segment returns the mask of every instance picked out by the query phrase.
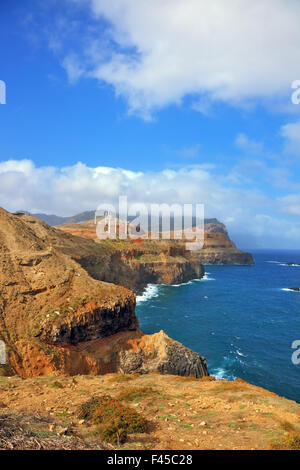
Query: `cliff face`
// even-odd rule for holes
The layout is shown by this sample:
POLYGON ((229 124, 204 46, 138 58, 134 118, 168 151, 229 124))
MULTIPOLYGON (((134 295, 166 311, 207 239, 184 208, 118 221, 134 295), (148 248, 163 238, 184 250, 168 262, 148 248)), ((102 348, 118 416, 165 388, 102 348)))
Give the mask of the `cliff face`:
POLYGON ((239 251, 229 237, 225 226, 214 219, 205 225, 204 248, 196 252, 186 251, 185 240, 151 240, 147 239, 129 240, 98 240, 94 222, 90 221, 83 224, 62 225, 58 227, 63 232, 80 238, 81 248, 71 251, 67 247, 63 248, 87 270, 92 277, 110 282, 119 283, 137 292, 141 292, 145 286, 149 283, 178 284, 203 277, 204 273, 203 264, 233 264, 244 265, 254 264, 251 254, 239 251))
POLYGON ((193 376, 199 378, 203 376, 208 376, 207 365, 204 357, 192 351, 176 341, 170 338, 162 331, 152 335, 144 335, 140 330, 134 331, 124 331, 108 337, 87 342, 83 342, 76 345, 71 345, 67 348, 64 346, 58 346, 58 350, 65 349, 64 359, 62 365, 62 373, 77 374, 79 369, 81 374, 104 374, 110 372, 120 372, 124 374, 128 374, 135 373, 144 374, 156 371, 162 374, 167 374, 183 376, 193 376))
POLYGON ((225 225, 217 221, 214 221, 209 223, 205 224, 205 240, 203 249, 194 255, 198 261, 204 264, 217 264, 240 265, 249 265, 254 264, 252 255, 237 249, 235 245, 230 239, 225 225))
MULTIPOLYGON (((165 341, 163 336, 152 342, 138 330, 138 323, 135 313, 135 296, 133 292, 123 287, 93 279, 67 252, 74 254, 78 249, 88 252, 91 248, 89 244, 85 245, 82 240, 59 231, 28 215, 13 215, 0 208, 0 339, 5 342, 8 362, 6 369, 23 376, 89 373, 102 373, 121 370, 125 361, 126 367, 130 366, 129 353, 121 354, 122 350, 135 351, 132 357, 139 357, 139 367, 142 371, 163 369, 168 361, 168 348, 175 347, 175 342, 169 339, 165 341), (170 344, 162 355, 162 341, 170 344), (142 344, 147 345, 147 353, 142 351, 142 344)), ((189 365, 189 353, 182 352, 186 357, 186 361, 179 355, 173 370, 184 376, 188 370, 201 371, 207 375, 206 365, 202 367, 203 357, 190 355, 192 365, 189 365)), ((110 251, 103 248, 103 257, 111 255, 110 251)))
POLYGON ((191 260, 181 256, 174 257, 168 256, 166 257, 163 252, 159 254, 146 254, 142 251, 135 252, 135 250, 113 251, 103 261, 101 250, 98 245, 98 252, 87 256, 75 256, 80 265, 94 278, 103 280, 107 282, 118 283, 131 289, 138 293, 142 292, 145 287, 148 283, 165 284, 179 284, 194 279, 200 279, 204 274, 204 267, 198 259, 191 260))

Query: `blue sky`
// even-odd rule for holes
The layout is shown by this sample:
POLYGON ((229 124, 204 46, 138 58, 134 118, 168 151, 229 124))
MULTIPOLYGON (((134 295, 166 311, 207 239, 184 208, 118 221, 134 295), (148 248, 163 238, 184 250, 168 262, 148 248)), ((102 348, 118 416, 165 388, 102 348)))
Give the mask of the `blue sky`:
POLYGON ((204 203, 207 217, 216 216, 226 223, 232 236, 243 247, 267 247, 300 248, 300 106, 291 103, 291 83, 300 78, 300 2, 276 0, 229 1, 226 8, 223 0, 154 0, 150 3, 145 0, 47 0, 2 0, 0 6, 0 79, 6 82, 6 105, 0 105, 0 204, 9 210, 23 209, 68 215, 96 207, 101 202, 115 200, 119 194, 127 193, 130 199, 143 202, 204 203))

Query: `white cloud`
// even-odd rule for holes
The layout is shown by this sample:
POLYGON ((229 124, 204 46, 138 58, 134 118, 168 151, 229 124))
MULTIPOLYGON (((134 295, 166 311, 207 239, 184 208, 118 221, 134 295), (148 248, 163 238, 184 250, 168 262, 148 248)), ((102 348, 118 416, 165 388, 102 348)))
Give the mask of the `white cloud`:
MULTIPOLYGON (((285 97, 290 101, 291 83, 300 76, 300 30, 299 26, 300 4, 298 0, 175 0, 75 0, 85 6, 89 4, 96 18, 105 18, 111 26, 107 33, 112 44, 109 55, 94 51, 94 64, 89 63, 87 74, 114 86, 117 94, 126 98, 131 112, 150 118, 152 112, 170 104, 180 104, 186 95, 193 95, 195 108, 209 110, 209 101, 221 100, 231 104, 244 104, 256 99, 273 101, 285 97)), ((86 44, 86 49, 90 49, 90 44, 86 44)))
POLYGON ((291 194, 287 196, 278 199, 281 206, 281 211, 286 214, 299 217, 300 215, 300 195, 299 193, 297 194, 291 194))
MULTIPOLYGON (((279 216, 270 215, 276 211, 276 203, 280 211, 290 200, 274 202, 260 191, 243 189, 231 182, 230 175, 218 175, 214 168, 199 166, 176 169, 168 169, 158 172, 135 172, 120 168, 100 167, 92 168, 82 163, 63 168, 45 167, 36 167, 31 160, 10 160, 0 163, 0 200, 3 207, 12 211, 23 209, 36 212, 54 213, 58 215, 73 215, 82 211, 96 209, 99 204, 105 202, 116 204, 120 195, 127 195, 130 202, 155 203, 204 203, 206 217, 216 217, 223 221, 226 221, 231 234, 245 234, 246 238, 253 237, 261 246, 268 246, 269 239, 277 235, 278 246, 284 246, 284 242, 291 243, 291 233, 297 234, 293 240, 299 247, 300 222, 284 220, 279 216), (280 234, 277 227, 281 227, 280 234)), ((296 206, 300 201, 299 196, 296 202, 291 201, 296 206)), ((284 211, 290 215, 292 211, 284 211)))
POLYGON ((285 152, 289 154, 300 156, 300 121, 295 122, 287 124, 281 127, 281 134, 285 139, 285 152))
POLYGON ((79 60, 76 55, 72 54, 66 57, 65 57, 62 63, 63 68, 66 70, 70 83, 75 83, 84 73, 84 69, 80 64, 79 60))
POLYGON ((262 155, 264 151, 264 147, 262 142, 259 142, 248 137, 244 133, 240 133, 236 138, 235 142, 236 146, 242 150, 246 153, 253 155, 262 155))

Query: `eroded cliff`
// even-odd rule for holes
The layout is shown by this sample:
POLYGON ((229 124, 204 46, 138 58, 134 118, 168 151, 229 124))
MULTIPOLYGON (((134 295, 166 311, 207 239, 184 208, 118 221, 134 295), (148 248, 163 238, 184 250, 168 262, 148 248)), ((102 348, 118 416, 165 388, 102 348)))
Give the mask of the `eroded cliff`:
POLYGON ((94 278, 121 284, 140 293, 148 283, 179 284, 194 279, 200 279, 204 274, 203 264, 233 264, 244 265, 254 264, 251 254, 238 250, 235 245, 230 239, 225 226, 213 218, 205 224, 204 246, 200 251, 186 251, 186 240, 165 239, 155 240, 150 239, 104 240, 98 240, 94 221, 89 221, 82 224, 71 224, 61 225, 57 228, 63 232, 73 236, 80 237, 80 248, 76 250, 64 245, 63 250, 73 256, 94 278))

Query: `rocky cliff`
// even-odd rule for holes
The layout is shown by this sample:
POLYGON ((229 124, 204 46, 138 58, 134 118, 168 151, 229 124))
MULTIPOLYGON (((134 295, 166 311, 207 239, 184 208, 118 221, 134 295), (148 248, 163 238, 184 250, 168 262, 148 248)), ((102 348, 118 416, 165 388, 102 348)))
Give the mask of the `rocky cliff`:
POLYGON ((229 236, 225 225, 219 222, 215 219, 208 221, 205 225, 205 237, 203 249, 194 255, 202 264, 218 264, 241 265, 249 265, 254 264, 254 262, 251 254, 237 249, 234 243, 229 236))
POLYGON ((111 255, 111 251, 95 244, 59 231, 26 214, 13 215, 0 208, 0 339, 6 344, 7 360, 6 370, 24 376, 90 373, 100 374, 111 371, 117 372, 127 368, 144 372, 152 370, 167 371, 184 375, 191 373, 196 376, 208 374, 204 358, 190 351, 162 334, 148 337, 138 330, 138 323, 135 313, 135 294, 124 287, 96 280, 75 260, 75 253, 80 258, 82 252, 89 255, 96 245, 95 255, 98 256, 98 249, 103 251, 103 257, 111 255))
POLYGON ((232 264, 245 265, 254 264, 251 254, 238 250, 235 245, 230 239, 225 226, 215 219, 209 219, 205 225, 204 248, 198 251, 186 251, 186 240, 152 240, 148 239, 126 240, 98 240, 94 221, 89 221, 82 224, 69 224, 61 225, 57 228, 66 233, 80 238, 82 247, 75 251, 67 247, 63 248, 81 264, 94 278, 121 284, 139 293, 149 283, 178 284, 203 277, 204 273, 203 264, 232 264))

